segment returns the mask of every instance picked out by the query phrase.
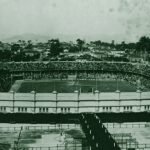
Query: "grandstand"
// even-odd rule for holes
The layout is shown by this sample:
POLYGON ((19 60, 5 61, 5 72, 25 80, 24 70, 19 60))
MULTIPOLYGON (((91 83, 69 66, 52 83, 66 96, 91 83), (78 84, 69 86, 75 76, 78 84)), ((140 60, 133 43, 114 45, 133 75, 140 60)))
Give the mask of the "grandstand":
POLYGON ((34 80, 41 79, 68 79, 68 76, 72 75, 76 75, 77 80, 78 79, 98 79, 99 75, 109 73, 117 75, 116 78, 122 78, 132 83, 133 85, 139 79, 140 79, 143 86, 147 88, 149 88, 150 87, 149 80, 150 66, 146 64, 132 63, 107 62, 9 62, 7 63, 2 63, 0 64, 1 70, 0 85, 2 91, 8 91, 14 81, 14 80, 21 79, 36 79, 34 80))
POLYGON ((104 61, 106 62, 100 61, 101 62, 97 61, 80 62, 72 61, 52 61, 50 62, 7 62, 1 63, 1 69, 3 69, 8 70, 12 72, 31 71, 31 72, 38 71, 49 71, 51 70, 56 71, 65 70, 74 71, 84 71, 82 70, 91 71, 97 71, 101 70, 106 71, 111 71, 126 72, 131 73, 144 74, 148 76, 150 71, 150 67, 149 64, 134 63, 128 62, 110 62, 104 61))
MULTIPOLYGON (((35 123, 80 123, 88 141, 92 141, 88 146, 95 150, 102 146, 101 144, 107 141, 102 141, 99 143, 96 138, 104 138, 109 142, 112 149, 116 150, 121 149, 119 143, 119 138, 115 142, 112 134, 116 134, 111 130, 107 131, 106 126, 101 122, 123 122, 130 118, 130 121, 144 121, 145 117, 149 122, 150 100, 150 75, 149 77, 150 70, 150 66, 146 64, 117 62, 72 62, 15 62, 1 63, 0 86, 0 108, 1 122, 35 123), (103 133, 102 137, 96 134, 93 124, 96 125, 97 129, 103 133), (94 121, 90 122, 90 118, 94 121), (96 118, 94 114, 97 114, 96 118), (98 120, 99 124, 97 124, 98 120)), ((128 146, 125 148, 135 148, 135 146, 132 147, 128 146)), ((131 143, 131 145, 137 143, 135 142, 131 143)), ((123 144, 122 149, 125 147, 123 144)), ((120 129, 121 134, 123 134, 120 129)), ((105 147, 106 150, 108 147, 105 147)), ((47 147, 47 149, 51 147, 47 147)))
POLYGON ((21 113, 26 112, 30 113, 34 112, 39 113, 53 113, 57 112, 61 113, 69 113, 86 112, 142 112, 149 112, 149 103, 147 103, 149 99, 149 76, 147 76, 149 69, 148 65, 144 66, 144 64, 133 63, 99 62, 27 62, 29 63, 23 62, 18 63, 10 62, 8 63, 2 63, 1 67, 2 71, 1 78, 1 103, 3 103, 1 106, 1 112, 16 112, 21 113), (45 102, 44 106, 41 102, 44 100, 48 103, 52 100, 52 105, 47 106, 45 102), (74 76, 77 78, 74 80, 69 80, 68 76, 74 76), (35 104, 39 104, 35 106, 37 108, 31 108, 35 104), (126 98, 122 97, 122 95, 126 95, 126 98), (105 104, 105 100, 107 100, 108 104, 105 104), (70 102, 66 103, 67 98, 70 102), (4 104, 6 101, 10 104, 4 104), (23 104, 25 103, 29 108, 28 108, 23 104), (83 106, 85 110, 81 110, 83 106), (114 100, 117 100, 115 105, 114 100), (98 99, 96 95, 100 96, 98 99), (20 101, 25 100, 23 103, 20 101), (25 101, 29 101, 27 104, 25 101), (86 103, 90 101, 92 103, 86 103), (74 95, 79 95, 78 97, 74 95), (112 101, 110 104, 110 99, 112 101), (128 100, 128 105, 126 104, 128 100), (88 109, 85 108, 91 107, 88 109))

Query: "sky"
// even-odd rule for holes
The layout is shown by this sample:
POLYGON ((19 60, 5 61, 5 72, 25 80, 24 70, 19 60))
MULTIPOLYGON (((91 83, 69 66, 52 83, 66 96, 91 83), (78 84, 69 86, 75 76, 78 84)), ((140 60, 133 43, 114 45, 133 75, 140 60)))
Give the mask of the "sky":
POLYGON ((82 38, 86 40, 96 40, 109 41, 113 40, 120 41, 127 41, 132 42, 136 41, 143 35, 150 36, 150 21, 149 17, 150 11, 150 0, 0 0, 0 39, 8 38, 8 37, 25 34, 36 34, 41 35, 52 36, 67 35, 71 37, 77 37, 82 38))

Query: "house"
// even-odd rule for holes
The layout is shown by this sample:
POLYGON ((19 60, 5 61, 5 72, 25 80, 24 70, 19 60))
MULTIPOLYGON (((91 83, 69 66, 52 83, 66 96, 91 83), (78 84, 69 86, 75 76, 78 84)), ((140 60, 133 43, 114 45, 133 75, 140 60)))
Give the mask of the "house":
POLYGON ((25 49, 24 52, 25 55, 28 56, 32 57, 37 55, 40 54, 38 51, 27 49, 25 49))

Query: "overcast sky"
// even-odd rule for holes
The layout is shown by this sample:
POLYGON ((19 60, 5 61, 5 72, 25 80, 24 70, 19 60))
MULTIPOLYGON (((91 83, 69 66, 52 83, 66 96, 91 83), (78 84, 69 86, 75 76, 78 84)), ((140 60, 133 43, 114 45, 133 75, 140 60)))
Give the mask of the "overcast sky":
POLYGON ((30 33, 44 35, 59 35, 57 34, 76 36, 86 39, 90 38, 110 41, 114 39, 115 40, 124 41, 136 41, 140 36, 145 35, 149 35, 150 29, 150 20, 149 16, 150 12, 150 0, 0 0, 0 39, 1 39, 15 35, 30 33))

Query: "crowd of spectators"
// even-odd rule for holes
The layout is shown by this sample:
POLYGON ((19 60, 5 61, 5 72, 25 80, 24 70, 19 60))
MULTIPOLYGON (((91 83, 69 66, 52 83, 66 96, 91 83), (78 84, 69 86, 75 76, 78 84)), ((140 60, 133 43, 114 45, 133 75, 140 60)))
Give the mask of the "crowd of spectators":
POLYGON ((14 62, 4 63, 0 63, 0 69, 3 69, 8 70, 13 72, 16 71, 20 71, 24 72, 29 71, 50 71, 59 70, 78 71, 82 70, 89 71, 100 71, 98 70, 105 71, 110 71, 123 72, 127 72, 141 74, 148 76, 150 75, 150 65, 146 64, 135 63, 125 62, 101 62, 97 61, 79 62, 74 61, 70 62, 64 61, 66 62, 60 61, 53 61, 49 62, 14 62))
POLYGON ((137 86, 137 89, 138 87, 141 91, 145 89, 150 89, 150 80, 145 78, 142 76, 140 76, 140 77, 136 75, 127 74, 125 75, 126 76, 122 75, 123 79, 127 81, 131 84, 137 86))
POLYGON ((64 79, 68 79, 68 74, 66 73, 58 73, 54 72, 48 73, 50 72, 44 72, 40 73, 36 72, 32 73, 33 72, 26 72, 24 73, 23 74, 23 78, 26 79, 39 80, 43 79, 41 80, 48 79, 58 79, 63 80, 64 79))

